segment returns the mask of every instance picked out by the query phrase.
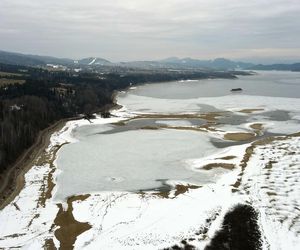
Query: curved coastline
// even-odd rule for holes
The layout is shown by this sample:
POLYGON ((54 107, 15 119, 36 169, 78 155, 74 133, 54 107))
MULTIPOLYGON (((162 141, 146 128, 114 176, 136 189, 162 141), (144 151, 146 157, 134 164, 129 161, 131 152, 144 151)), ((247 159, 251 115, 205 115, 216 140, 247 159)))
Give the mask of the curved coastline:
MULTIPOLYGON (((85 246, 87 240, 95 240, 91 245, 111 246, 116 243, 120 247, 124 244, 131 244, 138 242, 139 237, 148 240, 146 234, 134 234, 138 238, 121 241, 118 237, 122 238, 124 234, 121 227, 107 221, 109 230, 116 226, 116 235, 112 233, 111 239, 103 237, 100 233, 96 239, 90 237, 100 229, 96 221, 103 223, 105 216, 109 216, 108 212, 125 214, 129 211, 126 206, 134 204, 134 211, 139 214, 141 210, 148 208, 153 212, 153 217, 146 214, 148 220, 155 218, 154 214, 157 208, 168 211, 175 206, 180 206, 187 209, 180 214, 184 218, 188 214, 198 214, 198 218, 187 218, 182 225, 185 230, 189 230, 189 223, 194 225, 193 221, 197 219, 200 226, 193 233, 181 234, 177 237, 165 237, 166 243, 162 245, 154 239, 149 240, 148 244, 158 244, 161 248, 171 246, 170 241, 179 245, 184 241, 192 245, 199 241, 202 248, 216 231, 225 215, 238 202, 253 203, 255 209, 264 215, 264 210, 258 210, 270 204, 262 203, 256 193, 266 191, 265 197, 262 201, 270 199, 281 199, 281 193, 269 193, 265 189, 263 180, 258 184, 262 186, 255 191, 255 187, 248 187, 248 180, 255 178, 256 171, 250 172, 260 164, 264 166, 262 177, 266 177, 266 182, 271 174, 271 169, 281 169, 279 165, 271 152, 265 155, 265 160, 259 156, 267 147, 270 152, 274 151, 276 157, 284 156, 288 161, 292 156, 295 162, 298 153, 289 155, 290 151, 283 149, 292 143, 299 143, 299 132, 288 136, 273 138, 266 138, 250 145, 239 146, 235 149, 211 156, 201 160, 201 162, 194 161, 195 168, 202 168, 205 172, 222 165, 212 164, 217 161, 236 162, 237 167, 232 169, 230 173, 220 180, 217 185, 210 185, 206 187, 201 187, 190 186, 185 183, 179 184, 174 182, 174 190, 165 192, 152 192, 151 196, 146 193, 128 194, 124 192, 114 193, 104 193, 76 195, 70 197, 64 205, 58 203, 59 209, 56 215, 52 233, 59 239, 63 239, 64 232, 70 232, 69 224, 75 225, 78 229, 74 234, 70 233, 70 239, 66 242, 59 244, 66 244, 71 248, 74 243, 77 248, 85 246), (99 200, 103 201, 103 207, 107 206, 106 210, 94 215, 88 208, 95 206, 99 200), (207 206, 203 203, 203 208, 197 202, 212 201, 207 206), (234 157, 234 153, 238 148, 241 158, 234 157), (190 209, 184 206, 189 203, 196 207, 190 209), (202 218, 199 211, 203 212, 208 219, 202 218), (248 196, 249 192, 257 198, 253 199, 248 196), (146 201, 147 205, 143 204, 139 199, 146 201), (114 238, 119 240, 113 242, 109 241, 114 238), (63 219, 68 217, 70 220, 63 219), (124 200, 128 200, 127 204, 124 200), (189 240, 193 238, 197 240, 189 240)), ((268 123, 252 123, 246 123, 247 127, 252 128, 255 133, 260 134, 268 123)), ((264 111, 251 109, 245 110, 237 108, 231 112, 236 113, 243 113, 247 116, 264 111)), ((44 140, 49 141, 53 132, 60 130, 64 127, 64 123, 45 134, 44 140)), ((260 226, 267 227, 268 221, 263 217, 258 217, 260 226)), ((145 228, 143 222, 139 226, 147 232, 152 232, 149 228, 145 228)), ((121 107, 117 102, 117 92, 114 97, 115 107, 121 107)), ((267 233, 268 240, 274 236, 270 229, 267 233)), ((287 172, 285 181, 291 181, 290 176, 291 172, 287 172)), ((52 239, 46 242, 52 246, 57 246, 52 239)), ((172 228, 171 214, 167 220, 172 228)), ((176 236, 176 229, 171 232, 176 236)), ((118 216, 119 220, 123 220, 122 216, 118 216)), ((228 127, 229 132, 233 127, 228 127)), ((127 223, 133 223, 130 219, 127 223)), ((163 227, 164 223, 158 224, 163 227)))
MULTIPOLYGON (((68 118, 60 120, 51 125, 40 132, 35 142, 31 147, 24 151, 16 161, 1 176, 1 180, 3 180, 0 187, 0 211, 15 198, 24 186, 24 176, 26 173, 32 166, 33 161, 38 158, 43 150, 46 149, 49 143, 51 135, 56 131, 62 128, 67 121, 82 119, 81 117, 77 117, 73 118, 68 118)), ((112 95, 112 104, 108 108, 109 112, 113 110, 120 109, 123 107, 117 103, 117 96, 122 91, 114 91, 112 95)), ((148 82, 144 82, 146 83, 135 84, 134 87, 149 84, 148 82)), ((130 86, 123 90, 121 90, 126 92, 134 86, 130 86)), ((232 79, 238 78, 235 75, 231 75, 232 79)), ((103 107, 99 109, 100 111, 107 108, 103 107)), ((171 80, 167 82, 172 82, 175 80, 171 80)), ((179 82, 183 80, 178 80, 179 82)), ((251 75, 250 73, 247 74, 251 75)))

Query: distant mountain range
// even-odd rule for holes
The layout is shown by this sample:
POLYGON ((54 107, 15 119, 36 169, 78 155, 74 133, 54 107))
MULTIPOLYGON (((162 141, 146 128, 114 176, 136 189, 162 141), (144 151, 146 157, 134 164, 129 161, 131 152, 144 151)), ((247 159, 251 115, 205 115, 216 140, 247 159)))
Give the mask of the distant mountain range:
POLYGON ((244 69, 253 66, 251 63, 237 62, 222 58, 218 58, 213 60, 201 60, 189 58, 185 58, 181 59, 176 57, 171 57, 173 58, 168 58, 161 61, 169 64, 180 65, 186 65, 192 67, 216 68, 222 69, 226 69, 230 68, 231 69, 242 68, 244 69))
POLYGON ((300 63, 294 63, 292 64, 279 64, 263 65, 261 64, 253 66, 251 69, 256 70, 274 70, 291 71, 300 71, 300 63))
POLYGON ((28 55, 23 54, 19 53, 8 52, 4 51, 0 51, 0 63, 12 64, 16 65, 31 66, 42 66, 48 64, 57 64, 64 65, 73 64, 74 62, 73 60, 69 59, 64 59, 46 56, 28 55))
POLYGON ((102 58, 96 57, 90 57, 78 60, 76 60, 65 58, 59 58, 47 56, 30 55, 3 51, 0 51, 0 63, 28 66, 36 66, 59 65, 70 67, 83 67, 112 66, 128 67, 150 69, 161 69, 165 68, 174 69, 204 69, 227 70, 234 70, 238 69, 243 70, 277 70, 296 71, 300 71, 300 63, 288 64, 257 65, 250 63, 229 60, 224 58, 219 58, 212 60, 201 60, 189 58, 184 58, 172 57, 161 60, 153 61, 137 61, 114 63, 102 58))
POLYGON ((11 52, 1 51, 0 52, 0 63, 13 64, 17 65, 30 66, 46 66, 47 64, 58 65, 68 66, 83 65, 112 65, 112 63, 107 60, 101 58, 97 58, 91 57, 78 60, 79 61, 75 60, 66 58, 59 58, 47 56, 31 55, 24 54, 11 52))
POLYGON ((235 69, 246 69, 251 67, 255 65, 250 63, 237 62, 222 58, 218 58, 213 60, 201 60, 189 58, 182 58, 172 57, 170 58, 165 59, 158 61, 154 61, 150 62, 146 61, 142 62, 131 62, 131 64, 136 64, 137 67, 140 64, 149 64, 154 66, 156 65, 160 65, 161 67, 182 68, 193 68, 214 69, 224 70, 235 69))

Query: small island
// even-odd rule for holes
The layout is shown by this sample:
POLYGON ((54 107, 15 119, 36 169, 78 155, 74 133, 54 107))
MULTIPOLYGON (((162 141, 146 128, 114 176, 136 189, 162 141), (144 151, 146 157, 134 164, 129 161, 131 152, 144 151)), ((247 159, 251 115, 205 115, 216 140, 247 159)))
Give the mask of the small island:
POLYGON ((234 88, 230 90, 232 91, 230 92, 239 92, 244 90, 241 88, 234 88))

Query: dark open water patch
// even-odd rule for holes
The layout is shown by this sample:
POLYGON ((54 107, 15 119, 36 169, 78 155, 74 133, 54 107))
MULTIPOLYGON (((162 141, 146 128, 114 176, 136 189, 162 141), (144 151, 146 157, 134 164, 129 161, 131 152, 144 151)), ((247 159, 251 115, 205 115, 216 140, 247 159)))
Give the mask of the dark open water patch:
POLYGON ((275 121, 287 121, 292 119, 290 115, 290 112, 285 110, 277 110, 273 111, 270 111, 261 113, 260 115, 265 116, 270 120, 275 121))
MULTIPOLYGON (((203 119, 199 118, 193 118, 175 119, 169 118, 171 119, 160 118, 162 119, 148 118, 139 118, 141 119, 136 119, 123 122, 125 123, 123 124, 117 125, 113 125, 112 129, 110 130, 105 131, 94 134, 112 134, 125 132, 133 130, 138 130, 147 127, 159 128, 162 126, 168 126, 163 122, 168 122, 185 121, 189 123, 190 123, 190 125, 186 125, 187 127, 192 126, 199 126, 207 124, 207 121, 203 119)), ((177 126, 182 128, 182 125, 177 126)), ((173 124, 176 125, 176 123, 173 124)))
POLYGON ((248 116, 242 115, 237 115, 233 113, 228 112, 227 114, 223 116, 218 118, 218 124, 222 125, 225 124, 236 125, 240 125, 247 122, 249 118, 248 116))

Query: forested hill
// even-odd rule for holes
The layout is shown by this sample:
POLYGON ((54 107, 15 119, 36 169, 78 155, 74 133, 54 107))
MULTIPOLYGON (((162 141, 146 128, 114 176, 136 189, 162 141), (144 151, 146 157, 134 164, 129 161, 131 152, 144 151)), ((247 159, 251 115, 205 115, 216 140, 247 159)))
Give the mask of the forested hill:
POLYGON ((296 63, 292 64, 280 64, 262 65, 263 64, 256 65, 250 68, 253 70, 272 70, 289 71, 300 71, 300 63, 296 63))
POLYGON ((217 78, 235 78, 235 74, 228 72, 168 72, 162 73, 152 72, 120 74, 106 73, 108 74, 84 73, 86 72, 77 73, 70 71, 49 71, 45 69, 3 64, 0 64, 0 173, 13 163, 22 152, 33 144, 39 132, 57 121, 63 118, 75 117, 81 115, 89 116, 96 111, 100 111, 105 116, 109 115, 108 110, 113 104, 113 92, 116 90, 121 90, 138 83, 166 81, 186 79, 217 78))

